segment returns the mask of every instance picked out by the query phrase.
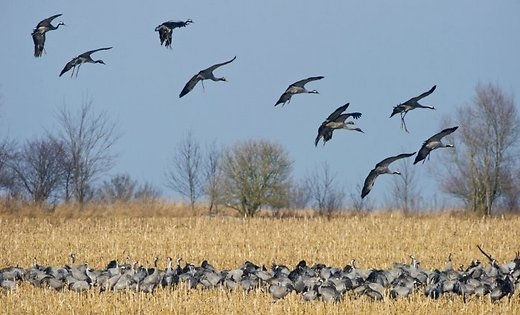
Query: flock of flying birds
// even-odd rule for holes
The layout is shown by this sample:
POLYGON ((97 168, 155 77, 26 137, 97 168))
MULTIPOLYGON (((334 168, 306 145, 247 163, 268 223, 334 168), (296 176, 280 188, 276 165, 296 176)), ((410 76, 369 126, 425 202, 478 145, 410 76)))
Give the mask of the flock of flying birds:
MULTIPOLYGON (((318 128, 318 134, 315 140, 315 147, 323 138, 323 145, 332 138, 333 130, 342 129, 364 132, 359 128, 350 126, 355 125, 354 121, 347 121, 348 118, 358 119, 363 115, 359 112, 344 113, 350 104, 348 103, 339 107, 326 118, 318 128)), ((364 198, 371 190, 378 176, 384 174, 402 174, 397 171, 391 171, 388 166, 397 160, 414 156, 416 152, 411 153, 404 153, 386 158, 375 165, 366 178, 362 190, 361 197, 364 198)), ((52 26, 52 21, 63 14, 56 14, 39 22, 32 33, 34 45, 34 57, 41 57, 45 50, 44 46, 47 32, 58 29, 60 25, 66 25, 62 22, 52 26)), ((225 77, 215 77, 213 71, 222 66, 229 64, 235 60, 236 56, 226 62, 215 64, 198 72, 186 83, 179 95, 179 99, 187 94, 200 82, 204 88, 203 80, 222 81, 227 81, 225 77)), ((442 138, 454 132, 458 126, 443 130, 424 141, 415 159, 414 164, 426 160, 432 150, 445 147, 453 147, 453 144, 443 144, 442 138)), ((434 107, 419 104, 420 100, 434 92, 436 88, 435 84, 431 89, 394 107, 390 117, 400 113, 401 119, 401 128, 408 132, 404 118, 409 111, 418 108, 436 109, 434 107)), ((305 93, 318 94, 318 90, 306 90, 305 85, 310 82, 320 80, 325 76, 314 76, 291 83, 275 104, 276 105, 290 103, 292 95, 305 93)), ((108 50, 113 47, 104 47, 84 52, 66 63, 59 75, 60 76, 72 69, 71 78, 76 70, 76 78, 80 67, 84 63, 94 63, 106 64, 101 60, 93 60, 90 55, 99 51, 108 50)), ((189 26, 193 21, 189 19, 185 21, 168 21, 161 24, 154 29, 158 32, 161 45, 171 49, 172 41, 172 34, 174 29, 189 26)))

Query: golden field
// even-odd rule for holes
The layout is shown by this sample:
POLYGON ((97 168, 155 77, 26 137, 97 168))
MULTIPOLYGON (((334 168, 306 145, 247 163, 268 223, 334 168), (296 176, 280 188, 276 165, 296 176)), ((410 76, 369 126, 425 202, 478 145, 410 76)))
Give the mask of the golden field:
MULTIPOLYGON (((278 219, 265 215, 252 219, 243 219, 232 216, 187 216, 181 206, 162 204, 142 205, 97 206, 86 209, 59 208, 51 214, 32 209, 22 209, 15 213, 1 212, 0 267, 13 266, 30 267, 35 256, 39 264, 59 266, 70 263, 69 253, 75 252, 78 259, 77 263, 88 262, 90 268, 104 268, 110 260, 115 259, 124 262, 127 256, 146 265, 151 263, 156 255, 160 257, 159 268, 165 268, 166 258, 182 256, 184 260, 199 265, 205 258, 219 270, 237 268, 246 261, 270 267, 272 263, 284 264, 292 268, 303 258, 310 264, 320 263, 341 268, 355 258, 359 268, 390 268, 393 262, 409 262, 409 255, 416 255, 424 269, 443 268, 447 257, 451 251, 454 266, 466 265, 475 258, 489 264, 475 246, 479 244, 501 263, 512 260, 520 247, 520 216, 489 218, 465 217, 459 214, 405 215, 398 213, 349 214, 339 215, 329 220, 308 213, 278 219)), ((422 295, 422 290, 408 299, 372 301, 365 297, 357 298, 349 291, 341 303, 303 302, 300 295, 292 294, 274 304, 269 294, 259 290, 248 293, 219 290, 187 290, 182 285, 173 290, 160 288, 153 294, 127 292, 98 292, 94 289, 86 293, 58 292, 34 287, 22 282, 15 292, 0 291, 0 313, 11 314, 276 314, 433 314, 460 313, 483 314, 520 314, 520 295, 518 291, 509 302, 506 297, 497 303, 491 303, 489 299, 471 299, 465 304, 459 296, 444 295, 438 300, 431 300, 422 295)))

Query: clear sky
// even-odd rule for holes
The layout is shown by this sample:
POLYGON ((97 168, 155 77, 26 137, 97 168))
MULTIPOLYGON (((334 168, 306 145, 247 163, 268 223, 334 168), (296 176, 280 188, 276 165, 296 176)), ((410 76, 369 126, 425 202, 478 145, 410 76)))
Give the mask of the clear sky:
MULTIPOLYGON (((259 138, 277 142, 285 147, 294 161, 294 178, 301 178, 326 161, 337 176, 347 195, 354 192, 377 162, 389 156, 418 150, 424 140, 440 130, 442 118, 454 113, 454 107, 470 102, 477 82, 493 82, 518 99, 520 92, 520 1, 447 0, 429 1, 341 1, 275 0, 253 1, 232 0, 216 1, 110 1, 90 0, 81 5, 74 1, 27 1, 0 1, 0 96, 0 135, 23 141, 56 128, 56 112, 65 105, 70 108, 79 108, 85 100, 91 99, 96 112, 104 111, 116 123, 120 138, 113 150, 119 155, 112 173, 128 173, 137 180, 154 184, 167 195, 173 195, 165 186, 164 172, 174 153, 175 146, 189 131, 202 145, 215 141, 220 145, 229 145, 241 140, 259 138), (313 147, 318 126, 334 109, 347 102, 351 103, 349 110, 364 113, 356 124, 367 133, 336 131, 333 139, 324 146, 313 147), (393 106, 427 90, 436 84, 438 89, 422 103, 435 106, 437 110, 414 110, 407 115, 408 134, 401 130, 399 116, 389 117, 393 106), (195 73, 213 64, 228 60, 236 55, 236 61, 215 71, 215 76, 225 76, 229 82, 206 82, 204 93, 200 85, 182 99, 177 97, 184 85, 195 73), (63 21, 68 25, 47 33, 46 54, 41 58, 34 58, 31 31, 40 20, 58 13, 64 14, 53 22, 63 21), (92 58, 105 60, 106 65, 82 65, 78 78, 57 77, 65 63, 82 52, 112 45, 113 50, 97 52, 92 58), (272 106, 290 83, 310 76, 325 75, 323 80, 308 83, 307 88, 319 90, 320 94, 296 95, 286 107, 272 106), (187 27, 174 30, 172 50, 160 46, 155 27, 166 20, 184 20, 190 18, 195 22, 187 27)), ((426 200, 444 198, 428 171, 428 164, 439 162, 438 155, 446 153, 439 150, 424 164, 416 165, 419 187, 426 200)), ((390 197, 391 177, 379 177, 369 197, 375 205, 381 205, 390 197)))

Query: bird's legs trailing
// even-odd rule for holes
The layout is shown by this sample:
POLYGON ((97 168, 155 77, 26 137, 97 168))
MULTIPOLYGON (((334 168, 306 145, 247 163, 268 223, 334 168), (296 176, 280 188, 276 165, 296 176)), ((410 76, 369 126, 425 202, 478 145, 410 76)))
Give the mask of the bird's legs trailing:
POLYGON ((81 65, 81 63, 77 66, 76 73, 76 78, 77 78, 79 71, 79 69, 81 65))
POLYGON ((203 88, 203 92, 205 92, 205 91, 204 82, 203 84, 204 80, 201 80, 202 88, 203 88))
POLYGON ((405 114, 401 113, 401 128, 405 130, 408 134, 409 132, 406 125, 405 120, 406 112, 403 113, 405 114))

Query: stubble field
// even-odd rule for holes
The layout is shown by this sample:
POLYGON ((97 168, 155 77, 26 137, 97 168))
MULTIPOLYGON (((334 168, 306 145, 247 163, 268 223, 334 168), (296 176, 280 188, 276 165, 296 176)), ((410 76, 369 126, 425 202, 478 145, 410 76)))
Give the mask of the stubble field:
MULTIPOLYGON (((63 266, 70 263, 69 253, 76 253, 78 263, 88 262, 90 268, 104 268, 112 258, 125 263, 127 256, 149 266, 158 255, 160 268, 166 268, 166 257, 183 257, 184 261, 199 265, 205 259, 219 270, 237 268, 246 261, 270 267, 272 263, 284 264, 293 268, 302 258, 310 265, 320 263, 341 268, 355 258, 359 268, 390 268, 394 262, 409 263, 409 256, 414 254, 425 269, 444 268, 448 253, 452 253, 453 266, 468 265, 474 258, 489 264, 475 245, 480 244, 501 263, 511 261, 520 247, 520 217, 513 217, 484 219, 450 214, 411 216, 395 213, 338 216, 330 220, 310 215, 282 219, 263 217, 246 220, 234 217, 185 217, 173 216, 162 210, 154 213, 137 211, 116 211, 105 209, 97 214, 73 211, 43 215, 27 215, 1 214, 0 268, 18 265, 25 268, 32 266, 34 256, 41 265, 63 266)), ((0 291, 1 313, 16 314, 254 314, 438 314, 457 313, 488 314, 493 313, 520 314, 520 300, 518 292, 509 301, 506 297, 497 303, 491 303, 489 298, 471 299, 466 303, 456 295, 445 295, 435 301, 422 295, 422 289, 408 298, 394 300, 386 297, 384 301, 373 301, 366 297, 357 297, 348 291, 341 303, 303 302, 300 295, 292 294, 274 304, 268 292, 258 290, 247 293, 240 291, 188 289, 181 285, 172 290, 159 288, 153 294, 129 292, 99 292, 95 288, 82 293, 37 288, 26 282, 21 282, 15 292, 0 291)))

